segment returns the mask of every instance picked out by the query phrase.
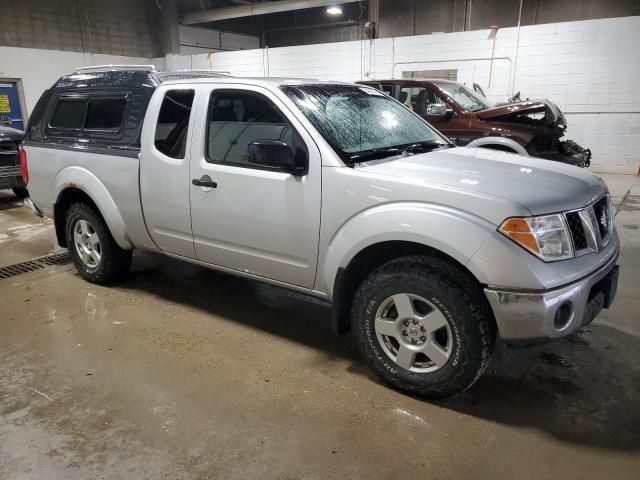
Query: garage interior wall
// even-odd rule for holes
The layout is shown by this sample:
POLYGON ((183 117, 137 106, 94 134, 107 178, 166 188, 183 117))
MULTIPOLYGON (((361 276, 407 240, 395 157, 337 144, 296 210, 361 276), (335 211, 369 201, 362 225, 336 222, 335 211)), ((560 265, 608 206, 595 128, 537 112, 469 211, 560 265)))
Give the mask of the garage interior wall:
POLYGON ((401 78, 403 71, 457 69, 457 80, 471 86, 475 81, 483 86, 490 99, 503 101, 519 90, 524 98, 547 98, 554 102, 565 112, 569 126, 567 136, 593 151, 592 169, 596 171, 636 174, 640 164, 640 63, 637 58, 640 47, 640 16, 545 24, 499 29, 496 35, 493 63, 491 59, 494 32, 488 29, 472 31, 264 49, 214 53, 209 55, 167 56, 167 65, 171 68, 210 68, 226 71, 238 76, 291 76, 352 81, 368 79, 401 78))
MULTIPOLYGON (((162 35, 162 17, 153 0, 115 0, 105 3, 95 0, 53 0, 46 2, 4 2, 0 21, 0 78, 21 78, 25 94, 27 112, 31 111, 42 92, 58 78, 79 66, 114 63, 155 64, 157 68, 211 68, 230 72, 235 75, 308 77, 342 80, 401 78, 404 72, 443 70, 456 70, 458 80, 469 84, 480 83, 492 99, 503 100, 519 90, 524 98, 550 98, 566 112, 569 125, 568 137, 593 150, 593 171, 637 173, 640 162, 640 20, 638 16, 543 24, 499 29, 496 34, 494 61, 490 60, 493 41, 492 30, 486 29, 435 34, 399 36, 369 40, 189 55, 164 54, 166 37, 162 35)), ((637 11, 638 0, 604 2, 611 7, 604 13, 602 0, 576 0, 573 10, 566 6, 567 1, 526 0, 523 9, 523 23, 538 23, 564 15, 570 18, 609 14, 619 11, 637 11)), ((437 0, 422 2, 414 1, 414 22, 396 22, 395 32, 403 25, 419 25, 422 33, 436 31, 448 22, 464 0, 437 0), (423 15, 427 4, 432 15, 423 15)), ((470 26, 477 29, 490 21, 482 18, 482 12, 491 12, 506 24, 514 24, 508 5, 502 0, 471 0, 473 5, 470 26), (502 8, 495 8, 494 2, 501 2, 502 8)), ((216 33, 203 38, 187 29, 180 37, 202 43, 220 40, 216 33)), ((382 11, 390 1, 381 0, 380 30, 394 23, 393 15, 382 11)), ((257 40, 247 35, 236 48, 250 48, 257 40)), ((461 30, 462 26, 452 26, 450 30, 461 30)), ((203 51, 199 48, 182 52, 203 51)))
MULTIPOLYGON (((515 0, 379 0, 378 28, 380 37, 393 37, 426 34, 437 32, 447 33, 452 32, 484 29, 496 24, 503 28, 518 25, 520 2, 515 0)), ((640 2, 636 0, 523 0, 520 25, 533 25, 554 22, 563 22, 640 15, 640 2)))
POLYGON ((0 18, 0 45, 26 48, 81 52, 92 54, 104 54, 135 57, 156 57, 164 54, 162 32, 162 15, 160 10, 152 0, 111 0, 107 2, 100 0, 23 0, 17 1, 3 0, 0 18))

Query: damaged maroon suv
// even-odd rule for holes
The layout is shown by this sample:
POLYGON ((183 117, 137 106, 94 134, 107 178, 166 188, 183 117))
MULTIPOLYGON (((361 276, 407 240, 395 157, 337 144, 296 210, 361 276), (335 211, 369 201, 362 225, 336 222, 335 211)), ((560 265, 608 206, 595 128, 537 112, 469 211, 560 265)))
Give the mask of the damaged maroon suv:
POLYGON ((562 139, 566 131, 566 119, 557 106, 547 100, 528 100, 494 106, 483 96, 456 82, 445 80, 402 79, 404 80, 383 80, 359 82, 379 89, 398 100, 430 123, 451 139, 456 145, 489 148, 558 161, 586 168, 590 165, 591 151, 581 147, 573 141, 562 139))

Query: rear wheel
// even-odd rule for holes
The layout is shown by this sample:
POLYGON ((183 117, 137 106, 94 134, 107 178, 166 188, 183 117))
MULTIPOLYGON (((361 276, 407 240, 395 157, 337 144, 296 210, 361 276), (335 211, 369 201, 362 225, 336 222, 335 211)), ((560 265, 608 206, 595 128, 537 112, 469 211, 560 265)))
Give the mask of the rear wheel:
POLYGON ((91 207, 82 203, 71 205, 67 213, 66 222, 66 230, 67 244, 74 263, 79 273, 87 280, 93 283, 104 284, 113 282, 124 278, 130 267, 131 261, 131 251, 122 249, 117 244, 111 235, 102 217, 91 207))
POLYGON ((390 385, 406 392, 433 399, 451 396, 466 390, 479 378, 489 363, 495 340, 490 311, 479 285, 446 260, 436 257, 420 257, 404 257, 390 262, 373 271, 357 290, 352 307, 352 326, 360 351, 380 378, 390 385))

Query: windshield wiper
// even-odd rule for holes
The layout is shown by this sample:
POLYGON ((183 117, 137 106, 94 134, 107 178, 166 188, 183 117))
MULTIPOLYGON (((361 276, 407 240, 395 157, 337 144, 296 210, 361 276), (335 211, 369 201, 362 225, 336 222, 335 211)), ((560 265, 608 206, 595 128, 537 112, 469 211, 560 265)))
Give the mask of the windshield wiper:
POLYGON ((447 148, 452 147, 452 144, 433 140, 419 142, 405 146, 402 150, 402 154, 409 154, 422 153, 432 151, 436 149, 443 148, 447 148))
POLYGON ((452 144, 434 140, 429 140, 427 141, 417 142, 410 144, 399 145, 369 150, 362 152, 354 153, 348 156, 348 161, 351 163, 359 163, 369 160, 380 159, 396 155, 403 155, 428 152, 436 149, 452 147, 452 144))
POLYGON ((402 153, 402 148, 398 147, 386 147, 384 148, 379 148, 353 154, 349 155, 348 160, 352 163, 356 163, 363 162, 369 160, 379 159, 395 155, 398 155, 402 153))

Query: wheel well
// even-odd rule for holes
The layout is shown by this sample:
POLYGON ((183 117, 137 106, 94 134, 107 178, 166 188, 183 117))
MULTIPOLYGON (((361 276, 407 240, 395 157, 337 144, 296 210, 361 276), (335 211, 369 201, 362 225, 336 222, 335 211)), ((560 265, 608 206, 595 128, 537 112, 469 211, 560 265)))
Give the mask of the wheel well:
POLYGON ((478 283, 474 276, 467 268, 452 257, 436 249, 418 243, 403 241, 386 241, 369 246, 358 253, 350 262, 346 268, 341 267, 338 271, 334 284, 333 295, 332 320, 332 327, 338 333, 346 333, 350 328, 350 311, 353 298, 358 287, 367 276, 376 268, 392 260, 403 257, 415 255, 428 255, 443 258, 453 265, 457 266, 464 275, 468 276, 478 283))
POLYGON ((91 206, 98 215, 102 216, 97 206, 90 196, 83 191, 77 188, 70 187, 62 191, 59 195, 54 207, 54 220, 57 242, 62 247, 67 247, 66 235, 65 234, 66 212, 71 205, 77 203, 83 203, 91 206))
POLYGON ((480 145, 479 148, 484 148, 513 153, 517 153, 514 149, 510 147, 505 145, 495 144, 487 144, 483 145, 480 145))

